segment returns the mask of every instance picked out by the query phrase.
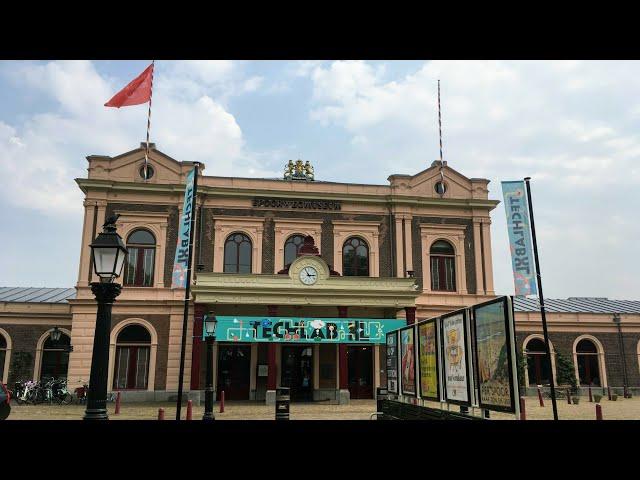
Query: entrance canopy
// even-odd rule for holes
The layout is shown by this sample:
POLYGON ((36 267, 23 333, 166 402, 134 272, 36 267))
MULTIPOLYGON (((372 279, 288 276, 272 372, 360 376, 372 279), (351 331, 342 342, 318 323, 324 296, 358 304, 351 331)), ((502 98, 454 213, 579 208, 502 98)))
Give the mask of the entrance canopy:
POLYGON ((376 343, 381 344, 386 341, 386 333, 405 326, 407 321, 403 319, 325 318, 265 317, 237 316, 216 316, 218 323, 216 335, 216 339, 221 342, 268 342, 291 343, 376 343))

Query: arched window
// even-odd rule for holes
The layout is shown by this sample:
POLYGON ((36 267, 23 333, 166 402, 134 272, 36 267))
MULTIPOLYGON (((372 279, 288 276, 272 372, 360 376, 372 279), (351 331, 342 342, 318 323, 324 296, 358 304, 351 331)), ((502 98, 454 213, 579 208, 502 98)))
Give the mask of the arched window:
POLYGON ((431 290, 436 291, 456 291, 455 253, 451 244, 442 240, 438 240, 432 244, 430 251, 431 283, 431 290))
POLYGON ((1 332, 0 335, 0 381, 7 381, 3 379, 5 368, 5 362, 8 361, 7 356, 7 340, 1 332))
POLYGON ((284 266, 291 264, 295 259, 299 250, 303 243, 305 236, 300 234, 296 234, 289 237, 286 241, 284 245, 284 266))
POLYGON ((601 375, 599 361, 599 353, 597 348, 593 341, 585 338, 585 339, 580 340, 576 346, 576 353, 579 379, 580 385, 589 386, 587 385, 601 386, 601 375))
POLYGON ((126 389, 146 389, 148 384, 149 367, 151 336, 148 330, 144 326, 136 324, 131 324, 124 328, 118 335, 116 342, 116 347, 115 364, 113 386, 113 390, 126 389))
POLYGON ((153 283, 155 255, 155 237, 148 230, 138 229, 131 233, 127 240, 128 257, 125 271, 124 284, 126 286, 150 287, 153 283))
POLYGON ((67 376, 69 357, 70 337, 64 333, 61 333, 59 341, 55 342, 48 336, 43 345, 40 372, 40 380, 45 380, 51 378, 66 378, 67 376))
POLYGON ((343 261, 342 276, 369 276, 369 249, 367 243, 362 239, 358 237, 349 237, 343 245, 343 261))
POLYGON ((550 367, 546 357, 545 346, 544 341, 538 338, 532 338, 527 344, 525 348, 527 364, 528 378, 529 386, 544 385, 550 384, 550 367))
POLYGON ((224 250, 224 273, 251 273, 252 267, 252 243, 250 239, 247 235, 240 233, 233 233, 226 239, 224 250))

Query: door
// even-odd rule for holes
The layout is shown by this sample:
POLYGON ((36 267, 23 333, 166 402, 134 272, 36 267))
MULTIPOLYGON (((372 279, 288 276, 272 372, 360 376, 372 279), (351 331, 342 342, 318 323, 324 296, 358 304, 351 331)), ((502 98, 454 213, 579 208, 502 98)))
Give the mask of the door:
POLYGON ((248 400, 250 389, 250 359, 251 351, 249 345, 219 345, 217 377, 217 397, 219 401, 221 391, 225 391, 225 400, 248 400))
POLYGON ((370 346, 349 346, 347 349, 348 365, 348 386, 351 399, 369 399, 373 398, 373 348, 370 346))
POLYGON ((313 347, 299 346, 282 346, 282 369, 281 386, 290 388, 290 395, 291 401, 313 401, 313 347))

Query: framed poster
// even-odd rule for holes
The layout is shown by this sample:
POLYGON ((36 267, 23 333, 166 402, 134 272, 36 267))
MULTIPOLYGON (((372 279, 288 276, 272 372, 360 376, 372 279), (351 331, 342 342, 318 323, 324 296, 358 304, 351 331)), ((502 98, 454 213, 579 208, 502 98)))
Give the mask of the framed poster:
POLYGON ((445 399, 450 403, 469 406, 471 403, 471 399, 468 356, 468 341, 466 333, 467 314, 464 310, 441 316, 442 348, 444 379, 444 389, 445 399))
POLYGON ((420 396, 425 399, 439 401, 440 397, 439 390, 439 373, 438 350, 439 346, 436 319, 432 319, 417 324, 418 336, 419 377, 420 383, 420 396))
POLYGON ((415 356, 415 329, 413 325, 399 330, 400 336, 401 372, 400 376, 401 380, 401 393, 404 395, 417 396, 416 381, 417 362, 415 356))
POLYGON ((268 364, 262 364, 258 365, 258 371, 257 376, 260 377, 267 377, 268 375, 268 364))
POLYGON ((515 394, 513 376, 513 358, 512 353, 513 339, 511 334, 509 308, 506 296, 477 305, 473 307, 474 347, 476 358, 476 374, 479 398, 478 403, 481 408, 506 412, 515 413, 515 394))
POLYGON ((398 331, 392 332, 386 334, 386 355, 387 387, 388 392, 399 394, 398 385, 398 370, 397 366, 398 358, 398 353, 397 349, 398 345, 398 331))

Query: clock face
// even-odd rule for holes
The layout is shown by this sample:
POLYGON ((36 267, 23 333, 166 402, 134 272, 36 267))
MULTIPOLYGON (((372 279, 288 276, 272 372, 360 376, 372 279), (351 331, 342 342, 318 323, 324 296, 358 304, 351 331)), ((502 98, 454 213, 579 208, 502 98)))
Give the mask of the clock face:
POLYGON ((316 269, 312 266, 308 266, 303 268, 300 272, 299 277, 301 282, 306 285, 311 285, 315 284, 318 278, 318 274, 316 269))

